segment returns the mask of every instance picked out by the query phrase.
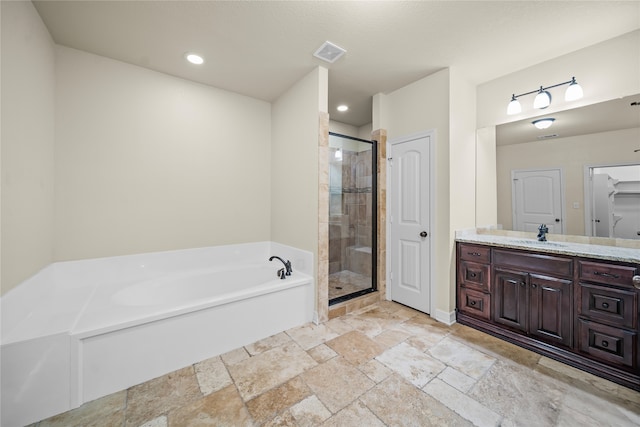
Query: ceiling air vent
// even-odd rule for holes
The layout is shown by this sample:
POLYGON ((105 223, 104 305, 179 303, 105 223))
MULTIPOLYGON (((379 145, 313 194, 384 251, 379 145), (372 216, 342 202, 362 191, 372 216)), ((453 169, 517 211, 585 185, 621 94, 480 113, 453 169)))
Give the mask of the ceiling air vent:
POLYGON ((546 139, 555 138, 559 136, 558 134, 549 134, 547 135, 537 136, 538 141, 539 140, 543 140, 546 139))
POLYGON ((346 50, 328 41, 326 41, 317 49, 313 55, 318 58, 329 63, 333 63, 345 54, 346 50))

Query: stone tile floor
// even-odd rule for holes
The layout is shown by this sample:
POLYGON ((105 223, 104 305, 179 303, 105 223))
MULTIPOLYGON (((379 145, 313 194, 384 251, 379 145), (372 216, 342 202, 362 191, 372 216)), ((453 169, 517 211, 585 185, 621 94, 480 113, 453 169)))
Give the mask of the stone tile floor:
POLYGON ((347 270, 343 270, 329 275, 329 298, 330 300, 362 290, 371 288, 372 284, 371 277, 356 273, 347 270))
POLYGON ((86 404, 77 409, 39 422, 36 426, 125 426, 129 427, 192 426, 493 426, 640 426, 640 394, 461 325, 445 326, 425 315, 393 302, 385 301, 320 325, 307 324, 86 404))

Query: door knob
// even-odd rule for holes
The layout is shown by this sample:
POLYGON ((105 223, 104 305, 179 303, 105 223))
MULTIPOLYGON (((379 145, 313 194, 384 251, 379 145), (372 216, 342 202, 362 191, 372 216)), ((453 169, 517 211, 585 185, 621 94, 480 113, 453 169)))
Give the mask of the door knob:
POLYGON ((420 236, 424 238, 428 236, 428 233, 426 231, 422 231, 420 234, 420 236))
POLYGON ((561 219, 557 218, 556 217, 555 222, 560 222, 560 220, 561 219))

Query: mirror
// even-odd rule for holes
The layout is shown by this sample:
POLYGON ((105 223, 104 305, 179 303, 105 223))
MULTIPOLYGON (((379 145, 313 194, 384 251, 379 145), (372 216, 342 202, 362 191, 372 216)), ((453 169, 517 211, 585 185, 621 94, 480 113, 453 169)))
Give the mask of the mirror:
MULTIPOLYGON (((540 170, 560 170, 560 219, 561 223, 556 232, 572 235, 597 235, 594 225, 599 215, 594 212, 594 199, 592 177, 595 168, 615 166, 640 165, 640 94, 578 108, 547 114, 497 126, 496 137, 497 220, 505 230, 519 229, 519 214, 525 204, 517 197, 512 197, 514 179, 513 171, 528 172, 540 170), (548 117, 556 119, 550 128, 540 130, 533 126, 533 120, 548 117), (517 223, 514 227, 514 215, 517 223)), ((613 180, 624 181, 624 193, 617 197, 624 208, 627 223, 618 229, 627 228, 629 221, 636 221, 630 227, 640 232, 640 191, 635 190, 640 184, 640 168, 625 172, 623 179, 612 176, 613 180)), ((532 211, 547 211, 554 202, 548 197, 541 197, 540 201, 529 205, 532 211)), ((614 209, 611 214, 612 222, 622 215, 614 209)), ((632 235, 625 231, 625 238, 640 239, 640 235, 632 235)), ((541 190, 540 179, 530 187, 541 190)))

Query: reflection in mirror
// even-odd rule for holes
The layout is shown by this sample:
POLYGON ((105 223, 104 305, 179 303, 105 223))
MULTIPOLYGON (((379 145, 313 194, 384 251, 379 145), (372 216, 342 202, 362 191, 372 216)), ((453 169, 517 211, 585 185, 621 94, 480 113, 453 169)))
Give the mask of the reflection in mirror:
POLYGON ((590 167, 587 174, 590 190, 588 194, 591 198, 588 204, 592 207, 591 212, 593 216, 587 224, 591 223, 591 230, 587 230, 588 234, 599 237, 608 237, 634 239, 640 239, 640 164, 628 165, 602 167, 590 167))
MULTIPOLYGON (((552 219, 560 219, 562 224, 556 224, 553 233, 563 233, 571 235, 597 235, 605 231, 595 229, 596 212, 590 177, 603 171, 594 168, 625 165, 640 165, 640 95, 636 95, 505 124, 496 127, 496 142, 497 216, 498 222, 505 230, 519 230, 514 218, 516 207, 519 203, 514 195, 516 187, 513 174, 518 171, 533 172, 537 171, 560 170, 560 197, 545 192, 556 190, 540 190, 542 196, 539 200, 559 199, 561 212, 552 219), (532 121, 550 116, 556 120, 550 128, 542 130, 535 128, 532 121)), ((619 191, 611 216, 612 224, 624 212, 626 219, 619 219, 610 236, 640 240, 640 198, 633 196, 630 188, 640 184, 640 169, 630 169, 631 177, 613 178, 625 182, 623 191, 619 191)), ((528 207, 530 211, 546 211, 547 206, 537 201, 528 207)))

